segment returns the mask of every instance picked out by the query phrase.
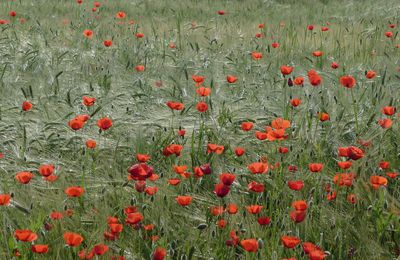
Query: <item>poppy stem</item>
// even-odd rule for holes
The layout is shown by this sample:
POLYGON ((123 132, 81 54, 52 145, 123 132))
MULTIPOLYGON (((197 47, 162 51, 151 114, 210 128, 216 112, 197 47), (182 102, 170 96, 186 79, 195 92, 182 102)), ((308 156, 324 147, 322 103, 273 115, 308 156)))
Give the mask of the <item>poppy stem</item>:
POLYGON ((354 114, 356 127, 356 135, 358 134, 359 130, 358 117, 358 113, 356 103, 356 101, 354 97, 353 88, 349 91, 351 91, 352 102, 354 114))

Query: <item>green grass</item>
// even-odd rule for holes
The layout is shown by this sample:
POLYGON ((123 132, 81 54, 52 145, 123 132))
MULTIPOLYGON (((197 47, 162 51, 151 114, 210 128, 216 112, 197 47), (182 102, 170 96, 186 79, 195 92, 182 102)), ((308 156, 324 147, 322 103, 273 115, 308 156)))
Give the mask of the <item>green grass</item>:
POLYGON ((157 246, 167 249, 169 259, 280 259, 292 257, 308 259, 301 248, 285 249, 280 242, 280 236, 290 234, 318 245, 327 253, 327 259, 397 259, 400 249, 400 199, 399 178, 389 179, 387 187, 374 190, 369 183, 370 175, 386 175, 377 165, 383 160, 390 161, 390 171, 399 172, 400 152, 399 116, 394 114, 391 129, 382 129, 376 121, 387 116, 381 113, 382 106, 399 106, 400 84, 398 36, 400 4, 395 0, 353 1, 282 0, 278 1, 239 0, 223 1, 190 0, 182 1, 104 1, 94 14, 91 10, 94 2, 85 0, 82 6, 71 0, 26 0, 0 2, 0 19, 11 20, 8 24, 0 25, 0 151, 6 155, 0 161, 0 193, 13 194, 11 206, 0 206, 0 259, 13 259, 13 250, 18 249, 23 259, 75 259, 79 249, 91 250, 95 244, 104 243, 111 247, 104 259, 123 254, 128 259, 149 259, 157 246), (327 202, 324 185, 330 183, 334 188, 333 175, 343 171, 336 166, 338 146, 360 146, 358 140, 372 141, 363 158, 354 162, 350 170, 358 175, 351 188, 339 188, 336 200, 327 202), (148 163, 161 178, 147 185, 159 187, 156 195, 149 196, 134 189, 134 181, 127 181, 127 169, 136 162, 136 153, 146 153, 152 156, 148 163), (116 216, 125 224, 124 207, 135 205, 144 216, 143 225, 154 224, 154 231, 136 230, 126 225, 118 240, 106 241, 102 233, 107 230, 107 216, 116 216), (254 131, 262 131, 278 116, 290 120, 289 139, 282 141, 259 141, 254 136, 254 131), (173 171, 173 165, 187 165, 189 172, 204 163, 211 163, 213 173, 198 180, 193 177, 184 180, 176 187, 167 184, 167 179, 180 177, 173 171), (30 229, 38 234, 37 244, 49 244, 49 252, 42 255, 30 253, 30 244, 14 239, 15 229, 30 229), (240 239, 254 238, 260 240, 258 253, 245 252, 239 245, 233 248, 225 246, 231 230, 237 230, 240 239), (236 180, 227 196, 221 199, 212 192, 221 172, 235 173, 236 180), (234 203, 240 208, 236 215, 222 215, 228 224, 222 230, 215 225, 219 217, 211 216, 209 207, 234 203), (290 219, 291 203, 296 200, 304 200, 308 202, 307 218, 297 225, 290 219), (270 165, 279 162, 282 166, 261 175, 252 175, 246 166, 266 156, 270 165), (272 220, 269 226, 262 228, 244 207, 252 204, 264 205, 261 216, 268 215, 272 220), (213 89, 210 97, 201 98, 196 95, 192 74, 206 76, 204 85, 213 89), (53 183, 43 181, 37 170, 44 163, 55 164, 58 180, 53 183), (84 241, 79 248, 66 247, 62 236, 66 230, 82 234, 84 241), (68 127, 68 121, 78 114, 92 115, 84 128, 75 132, 68 127), (181 156, 163 157, 162 150, 172 142, 185 145, 181 156), (85 194, 79 198, 68 198, 63 189, 77 185, 85 186, 85 194), (15 181, 15 173, 29 170, 36 175, 29 184, 23 185, 15 181), (311 87, 306 74, 311 68, 319 72, 324 82, 318 87, 311 87), (348 74, 354 76, 358 83, 352 90, 339 85, 339 77, 348 74), (49 218, 50 212, 74 209, 74 216, 55 221, 49 218), (111 129, 100 133, 96 121, 107 115, 114 121, 111 129), (223 144, 226 150, 221 155, 207 154, 207 143, 223 144), (265 192, 257 194, 248 191, 247 184, 253 180, 265 184, 265 192), (193 202, 184 209, 174 200, 177 195, 193 195, 193 202), (305 186, 301 191, 290 190, 286 183, 296 179, 304 180, 305 186), (171 111, 165 104, 169 100, 185 103, 184 111, 171 111), (306 85, 288 87, 287 79, 303 75, 306 85), (308 163, 321 162, 325 167, 321 173, 310 173, 308 163), (195 108, 199 100, 206 100, 210 109, 202 115, 195 108), (83 95, 96 97, 95 105, 89 108, 82 105, 83 95), (294 66, 294 72, 285 78, 280 73, 280 65, 294 66), (255 126, 251 132, 241 131, 240 123, 251 120, 255 126), (316 114, 321 111, 329 112, 330 121, 320 122, 316 114), (97 140, 97 149, 89 150, 85 146, 87 138, 97 140), (287 101, 295 97, 303 100, 299 107, 293 109, 287 101), (25 99, 33 103, 33 110, 26 112, 20 109, 25 99), (246 154, 239 158, 233 153, 236 146, 246 148, 246 154), (262 52, 264 57, 258 62, 250 58, 253 51, 262 52), (119 10, 127 14, 122 25, 114 16, 119 10), (378 76, 369 81, 364 75, 367 70, 375 70, 378 76), (357 196, 357 203, 352 205, 345 199, 350 192, 357 196), (239 78, 235 84, 227 84, 226 77, 229 73, 239 78), (284 155, 277 153, 278 146, 289 146, 290 152, 284 155), (82 36, 85 28, 95 31, 91 40, 82 36), (299 171, 294 173, 287 171, 288 165, 298 165, 299 171), (113 45, 107 49, 103 44, 104 39, 113 39, 113 45), (182 139, 175 132, 181 127, 187 130, 182 139), (311 56, 316 49, 324 52, 320 58, 311 56), (145 72, 136 72, 134 66, 145 65, 145 72), (44 229, 45 222, 54 225, 50 232, 44 229), (146 36, 139 40, 133 35, 139 31, 146 36), (14 19, 7 15, 12 9, 18 13, 14 19), (335 70, 330 67, 333 60, 341 66, 335 70), (154 244, 149 239, 153 234, 160 237, 154 244), (385 37, 386 30, 394 33, 391 39, 385 37), (270 44, 278 41, 281 47, 274 49, 270 44), (307 30, 307 24, 314 24, 314 32, 307 30), (263 32, 264 38, 254 38, 257 32, 263 32), (328 23, 329 32, 319 30, 328 23), (217 10, 226 10, 226 15, 218 15, 217 10), (258 29, 258 23, 265 23, 265 29, 258 29), (154 86, 157 81, 163 81, 163 87, 154 86), (26 18, 26 23, 20 23, 18 18, 26 18), (177 49, 167 47, 172 41, 177 49))

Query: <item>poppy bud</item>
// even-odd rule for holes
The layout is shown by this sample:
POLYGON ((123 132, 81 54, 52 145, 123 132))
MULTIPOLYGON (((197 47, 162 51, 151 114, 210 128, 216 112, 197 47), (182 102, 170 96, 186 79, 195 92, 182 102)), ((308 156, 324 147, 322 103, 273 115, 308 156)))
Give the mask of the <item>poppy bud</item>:
POLYGON ((288 86, 291 87, 293 86, 293 82, 291 78, 289 78, 287 84, 288 82, 288 86))

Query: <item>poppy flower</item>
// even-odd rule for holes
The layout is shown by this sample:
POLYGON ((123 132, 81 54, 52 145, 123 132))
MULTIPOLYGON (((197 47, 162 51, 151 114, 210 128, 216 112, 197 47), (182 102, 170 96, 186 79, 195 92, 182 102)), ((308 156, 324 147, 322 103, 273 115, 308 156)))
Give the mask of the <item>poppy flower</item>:
POLYGON ((304 242, 303 241, 302 246, 304 253, 308 255, 311 252, 315 250, 320 250, 320 248, 314 244, 310 242, 304 242))
POLYGON ((177 195, 176 200, 178 203, 180 205, 184 207, 188 206, 192 201, 192 196, 178 196, 177 195))
POLYGON ((353 186, 354 174, 352 173, 337 173, 333 178, 333 182, 337 185, 341 186, 345 186, 350 187, 352 184, 353 186))
POLYGON ((260 23, 259 25, 258 23, 258 28, 262 29, 263 27, 264 29, 265 25, 264 23, 260 23))
POLYGON ((386 106, 382 108, 381 111, 384 114, 390 116, 394 115, 396 112, 396 107, 392 106, 386 106))
POLYGON ((301 190, 304 186, 304 182, 300 180, 296 180, 294 181, 288 181, 288 183, 287 183, 289 188, 293 190, 297 191, 301 190))
POLYGON ((83 100, 83 104, 86 106, 93 106, 95 101, 96 101, 96 98, 87 96, 83 96, 82 98, 83 100))
POLYGON ((167 103, 166 101, 166 105, 173 110, 177 110, 179 111, 184 109, 184 104, 179 102, 168 101, 167 103))
POLYGON ((321 51, 315 51, 311 54, 315 57, 319 57, 323 55, 323 52, 321 51))
POLYGON ((266 173, 268 170, 268 164, 263 162, 255 162, 248 165, 248 169, 254 174, 259 174, 266 173))
POLYGON ((348 169, 352 166, 352 162, 350 161, 339 161, 341 162, 337 162, 338 166, 342 169, 348 169))
POLYGON ((69 197, 79 197, 84 193, 84 189, 82 187, 78 186, 73 186, 69 187, 64 190, 65 194, 69 197))
POLYGON ((252 52, 252 58, 255 60, 259 60, 263 57, 262 53, 257 52, 253 51, 255 52, 252 52))
POLYGON ((331 64, 331 68, 334 69, 335 69, 339 68, 339 64, 336 62, 332 62, 331 64))
POLYGON ((215 153, 219 155, 223 153, 224 151, 224 147, 223 145, 211 144, 211 143, 207 145, 207 153, 215 153))
POLYGON ((134 180, 145 180, 150 177, 153 173, 153 168, 145 163, 138 163, 140 164, 135 164, 131 166, 128 170, 129 174, 130 172, 130 177, 134 180))
POLYGON ((390 168, 390 163, 387 161, 383 161, 379 162, 379 167, 382 169, 386 169, 390 168))
POLYGON ((221 197, 225 197, 228 194, 230 190, 230 186, 228 186, 222 183, 219 183, 215 185, 214 192, 217 196, 223 198, 221 197))
POLYGON ((324 112, 320 112, 318 113, 318 117, 322 123, 323 122, 330 120, 330 117, 328 113, 324 112))
POLYGON ((76 131, 82 128, 85 124, 85 122, 81 119, 76 117, 74 118, 68 122, 69 127, 73 130, 76 131))
POLYGON ((158 191, 158 187, 146 187, 145 189, 145 193, 150 196, 151 196, 155 195, 158 191))
POLYGON ((175 178, 171 178, 173 179, 168 179, 168 184, 170 184, 170 185, 174 186, 178 185, 181 181, 182 180, 175 178))
POLYGON ((186 133, 186 130, 185 129, 181 129, 177 131, 177 134, 182 137, 184 137, 186 133))
POLYGON ((137 65, 136 67, 135 65, 135 70, 138 72, 143 72, 145 70, 145 66, 141 65, 137 65))
POLYGON ((324 165, 320 163, 310 163, 309 166, 309 170, 312 172, 318 172, 322 171, 324 165))
POLYGON ((38 170, 41 175, 45 177, 47 177, 53 174, 54 172, 54 165, 50 164, 44 164, 40 166, 38 170))
POLYGON ((324 32, 329 30, 329 28, 327 27, 321 27, 321 31, 323 31, 324 32))
POLYGON ((237 77, 236 77, 232 75, 228 75, 226 79, 228 83, 232 84, 236 82, 237 81, 237 77))
POLYGON ((214 216, 218 216, 223 214, 224 212, 224 208, 221 206, 213 206, 211 207, 210 208, 210 213, 214 216))
MULTIPOLYGON (((386 174, 389 178, 394 179, 399 175, 398 173, 394 172, 387 172, 386 174)), ((1 204, 1 195, 0 197, 0 206, 1 204)))
POLYGON ((27 111, 31 110, 33 106, 31 102, 27 101, 24 101, 22 104, 22 109, 23 111, 27 111))
POLYGON ((125 219, 126 224, 130 225, 134 225, 140 222, 144 219, 143 215, 139 212, 135 212, 127 214, 126 221, 125 219))
POLYGON ((283 76, 284 75, 288 75, 292 73, 293 69, 293 67, 282 65, 280 68, 280 70, 283 76))
POLYGON ((95 140, 91 139, 88 139, 85 143, 85 144, 88 149, 92 149, 96 148, 97 144, 95 140))
POLYGON ((393 32, 389 31, 387 31, 386 33, 385 31, 385 36, 388 38, 392 38, 393 36, 393 32))
POLYGON ((11 196, 8 194, 0 194, 0 206, 8 206, 10 204, 11 196))
POLYGON ((172 144, 164 148, 163 153, 164 156, 170 156, 174 154, 179 157, 184 146, 176 144, 172 144))
POLYGON ((281 118, 277 118, 275 119, 271 122, 271 126, 276 129, 285 129, 290 127, 290 125, 291 125, 289 120, 285 120, 281 118))
POLYGON ((254 192, 260 193, 264 192, 265 187, 264 184, 256 182, 257 181, 253 181, 249 183, 247 187, 248 187, 248 189, 254 192))
POLYGON ((87 38, 92 38, 93 34, 93 31, 88 29, 87 29, 83 31, 83 35, 87 38))
POLYGON ((45 180, 49 182, 53 182, 57 180, 58 178, 59 177, 53 174, 47 177, 44 177, 44 181, 45 180))
POLYGON ((18 173, 17 173, 15 177, 17 181, 23 184, 28 184, 30 182, 34 175, 30 172, 20 172, 18 173))
POLYGON ((351 88, 355 86, 356 82, 355 78, 351 76, 344 76, 340 77, 339 81, 341 85, 347 88, 351 88))
POLYGON ((368 72, 367 70, 366 77, 367 79, 371 79, 375 77, 376 76, 376 72, 371 70, 369 70, 368 72))
POLYGON ((135 36, 137 38, 143 38, 144 36, 144 34, 142 33, 136 33, 135 36))
POLYGON ((322 83, 322 79, 316 71, 312 70, 310 70, 307 75, 309 80, 310 84, 315 87, 320 85, 322 83))
POLYGON ((292 236, 282 236, 280 239, 285 248, 291 249, 292 248, 296 247, 301 241, 298 237, 292 236))
POLYGON ((245 153, 245 149, 240 147, 237 147, 236 146, 235 151, 236 156, 240 157, 241 156, 245 153))
POLYGON ((196 86, 199 86, 204 82, 205 78, 204 76, 194 75, 193 74, 192 79, 196 84, 196 86))
POLYGON ((271 45, 273 49, 274 47, 274 49, 279 47, 281 45, 277 42, 273 42, 271 45))
POLYGON ((35 244, 37 245, 32 245, 31 250, 34 253, 40 254, 44 254, 48 252, 49 248, 49 246, 47 245, 39 244, 35 244))
POLYGON ((159 247, 157 247, 153 253, 152 260, 164 260, 167 254, 167 253, 166 249, 159 247))
POLYGON ((104 255, 109 249, 109 247, 107 245, 103 244, 98 244, 93 247, 93 253, 96 255, 104 255))
POLYGON ((172 49, 175 49, 176 48, 176 44, 172 42, 170 43, 169 43, 168 47, 172 49))
POLYGON ((201 101, 197 103, 196 108, 199 112, 203 113, 207 111, 208 109, 208 105, 204 102, 201 101))
POLYGON ((84 240, 82 236, 80 234, 72 232, 65 232, 63 235, 63 236, 65 243, 66 244, 71 247, 76 247, 80 245, 83 241, 84 240))
POLYGON ((296 223, 300 223, 304 221, 306 217, 306 211, 304 210, 294 210, 290 212, 289 215, 292 221, 294 221, 296 223))
POLYGON ((268 138, 268 134, 264 132, 257 131, 256 130, 255 135, 258 140, 264 140, 268 138))
POLYGON ((240 241, 240 244, 245 251, 250 252, 257 252, 258 248, 258 241, 255 239, 245 239, 240 241))
POLYGON ((220 15, 224 15, 225 13, 225 11, 223 10, 219 10, 217 13, 220 15))
POLYGON ((151 159, 150 155, 146 154, 138 154, 137 153, 136 158, 139 162, 144 163, 151 159))
POLYGON ((217 226, 222 229, 226 226, 226 220, 224 219, 219 219, 217 222, 217 226))
POLYGON ((387 180, 385 177, 377 176, 378 175, 374 175, 370 177, 370 182, 374 189, 377 189, 382 186, 386 186, 388 181, 387 180))
POLYGON ((357 201, 356 195, 352 194, 349 194, 347 197, 347 201, 352 204, 355 204, 357 201))
POLYGON ((121 19, 125 18, 126 17, 126 13, 122 11, 120 11, 116 13, 116 18, 121 19))
POLYGON ((314 26, 312 25, 308 25, 307 28, 308 30, 312 31, 314 28, 314 26))
POLYGON ((268 216, 264 216, 266 217, 259 217, 257 220, 257 221, 261 226, 265 226, 270 224, 271 220, 268 216))
POLYGON ((251 122, 242 122, 241 127, 242 130, 245 131, 250 131, 253 127, 253 123, 251 122))
POLYGON ((51 212, 49 216, 50 218, 54 220, 58 220, 63 218, 63 213, 61 212, 53 211, 55 212, 51 212))
POLYGON ((14 231, 14 236, 18 241, 27 242, 31 242, 35 241, 38 237, 37 234, 32 231, 27 229, 28 230, 22 230, 18 229, 14 231))
POLYGON ((105 47, 111 47, 113 43, 112 40, 108 39, 109 40, 104 40, 103 44, 104 44, 105 47))
POLYGON ((13 11, 13 10, 9 12, 9 16, 11 17, 15 17, 17 15, 16 11, 13 11))
POLYGON ((93 3, 95 7, 99 8, 101 5, 101 3, 99 2, 95 2, 93 3))
POLYGON ((291 99, 290 102, 293 107, 296 107, 300 105, 302 101, 300 100, 302 99, 295 98, 293 99, 291 99))
POLYGON ((220 176, 220 181, 225 185, 230 186, 235 180, 236 176, 234 174, 228 173, 222 173, 220 176))
POLYGON ((226 207, 226 211, 230 214, 232 215, 237 213, 238 211, 238 207, 234 204, 228 204, 226 207))
POLYGON ((110 118, 106 117, 102 118, 100 118, 97 122, 97 126, 102 130, 104 131, 110 128, 113 124, 112 120, 110 118))
POLYGON ((297 200, 299 201, 294 201, 292 204, 292 206, 295 210, 300 211, 305 211, 307 208, 307 203, 303 200, 297 200))
POLYGON ((298 86, 302 86, 304 83, 304 78, 302 77, 296 77, 293 81, 294 84, 298 86))
POLYGON ((261 211, 263 207, 264 206, 258 205, 248 205, 250 206, 246 206, 246 209, 249 213, 254 214, 259 214, 261 211))
POLYGON ((211 93, 211 88, 204 87, 200 87, 196 89, 197 96, 198 95, 202 97, 209 96, 211 93))
POLYGON ((321 250, 314 250, 310 252, 309 255, 308 254, 310 260, 322 260, 327 257, 326 256, 325 252, 321 250))
POLYGON ((386 129, 391 128, 391 127, 393 123, 393 121, 392 120, 388 118, 383 118, 385 119, 380 119, 379 118, 378 123, 382 128, 386 129))

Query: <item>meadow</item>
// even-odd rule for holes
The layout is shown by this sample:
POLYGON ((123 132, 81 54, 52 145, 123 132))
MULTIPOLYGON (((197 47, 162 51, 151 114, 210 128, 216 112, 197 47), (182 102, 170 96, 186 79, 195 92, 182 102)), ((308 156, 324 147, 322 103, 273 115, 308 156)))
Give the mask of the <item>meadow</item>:
POLYGON ((250 259, 293 260, 398 259, 400 255, 400 190, 399 185, 400 151, 399 114, 400 78, 400 2, 393 0, 225 0, 221 1, 201 0, 98 0, 2 0, 0 7, 0 259, 153 259, 250 259))

